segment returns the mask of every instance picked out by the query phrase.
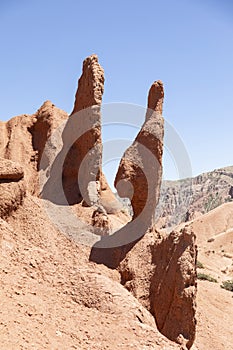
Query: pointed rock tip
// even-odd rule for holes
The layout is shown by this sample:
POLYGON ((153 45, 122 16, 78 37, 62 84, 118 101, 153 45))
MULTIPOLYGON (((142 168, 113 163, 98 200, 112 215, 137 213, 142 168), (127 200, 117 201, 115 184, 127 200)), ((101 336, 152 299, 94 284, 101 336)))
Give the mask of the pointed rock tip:
POLYGON ((37 113, 39 113, 43 111, 47 110, 54 107, 55 106, 51 101, 47 100, 41 105, 42 106, 38 109, 37 113))
POLYGON ((89 56, 84 59, 83 64, 84 65, 94 63, 94 62, 98 63, 98 56, 95 54, 93 54, 89 56))
POLYGON ((164 90, 164 86, 162 81, 160 80, 158 80, 154 82, 151 86, 150 90, 155 89, 153 90, 161 91, 163 94, 164 90))
POLYGON ((39 109, 46 108, 50 108, 55 106, 50 100, 46 100, 39 109))
POLYGON ((162 114, 163 101, 164 97, 164 90, 163 83, 161 80, 157 80, 159 81, 156 81, 151 85, 148 96, 148 108, 153 110, 159 113, 160 114, 162 114))
POLYGON ((163 86, 163 82, 160 80, 158 80, 153 83, 161 86, 163 86))

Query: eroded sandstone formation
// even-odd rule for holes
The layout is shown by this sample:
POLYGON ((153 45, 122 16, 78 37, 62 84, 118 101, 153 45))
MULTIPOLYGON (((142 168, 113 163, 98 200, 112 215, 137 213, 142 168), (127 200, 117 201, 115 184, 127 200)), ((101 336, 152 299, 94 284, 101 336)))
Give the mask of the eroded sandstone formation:
POLYGON ((78 88, 76 93, 74 107, 71 115, 81 110, 94 106, 100 106, 102 102, 102 98, 104 91, 104 70, 99 64, 97 55, 93 54, 85 59, 83 63, 83 67, 82 74, 78 82, 78 88))
POLYGON ((50 101, 46 101, 35 114, 31 115, 24 114, 13 118, 6 122, 0 122, 1 133, 0 144, 0 157, 11 160, 20 164, 23 168, 26 188, 29 193, 37 196, 40 194, 39 181, 39 174, 40 170, 45 170, 53 160, 50 156, 51 150, 47 153, 42 166, 40 164, 44 149, 45 146, 52 132, 57 129, 59 125, 67 119, 68 114, 60 109, 56 108, 50 101))
POLYGON ((13 162, 9 160, 2 158, 0 158, 0 180, 4 180, 15 181, 21 180, 24 176, 24 172, 22 167, 20 165, 13 162))
POLYGON ((23 200, 25 196, 25 187, 23 179, 24 175, 23 168, 18 164, 9 160, 4 159, 0 157, 0 217, 3 218, 7 217, 22 204, 23 200))
POLYGON ((130 198, 133 209, 133 219, 137 218, 140 214, 140 219, 148 223, 148 228, 152 221, 157 203, 159 199, 160 188, 162 176, 162 161, 163 147, 164 125, 162 114, 162 107, 164 95, 163 85, 161 80, 153 83, 150 89, 148 97, 148 107, 146 115, 146 119, 141 129, 132 145, 127 149, 122 158, 119 167, 115 180, 115 186, 120 196, 130 198))
MULTIPOLYGON (((0 144, 0 170, 0 182, 1 218, 6 218, 26 241, 22 246, 22 260, 25 264, 25 245, 28 241, 32 246, 24 273, 24 281, 45 284, 46 297, 50 281, 56 297, 58 286, 67 295, 71 295, 75 303, 90 308, 103 311, 105 320, 107 310, 111 313, 122 314, 122 310, 114 305, 133 305, 133 299, 137 308, 141 305, 143 310, 138 314, 133 313, 128 333, 133 338, 132 328, 136 325, 137 333, 142 328, 144 337, 148 336, 144 314, 148 316, 150 327, 153 327, 153 320, 148 311, 153 315, 159 330, 170 339, 190 348, 193 341, 195 330, 195 269, 196 251, 194 235, 185 229, 165 236, 156 231, 152 225, 154 210, 158 201, 162 174, 163 132, 162 108, 164 95, 162 82, 158 81, 153 84, 149 92, 146 119, 132 146, 126 151, 121 161, 115 183, 120 195, 131 199, 134 212, 134 220, 124 227, 118 213, 120 208, 102 173, 101 115, 100 110, 103 92, 104 76, 96 55, 92 55, 84 61, 82 75, 79 81, 74 108, 70 117, 47 100, 35 114, 18 116, 5 123, 0 122, 1 135, 0 144), (107 248, 113 244, 111 249, 102 249, 104 260, 98 260, 112 269, 88 263, 90 249, 86 247, 85 256, 83 247, 58 231, 55 222, 51 222, 44 211, 44 202, 52 202, 59 215, 61 208, 73 203, 72 211, 82 218, 86 216, 91 224, 91 230, 107 239, 107 248), (84 279, 93 273, 92 268, 99 271, 96 278, 84 279), (64 271, 68 274, 64 280, 64 285, 60 286, 60 277, 64 271), (32 279, 31 274, 27 275, 28 266, 36 271, 32 279), (116 232, 108 236, 114 222, 116 232), (111 294, 106 294, 106 289, 110 284, 112 289, 111 294), (119 290, 123 300, 115 299, 119 290), (46 265, 48 255, 51 260, 51 267, 46 265), (36 250, 37 258, 34 262, 35 252, 34 245, 41 248, 36 250), (113 275, 114 283, 104 277, 113 275), (46 266, 35 268, 38 261, 46 266), (54 253, 59 245, 56 255, 60 259, 58 264, 54 253), (56 265, 59 273, 51 273, 56 265), (101 287, 101 294, 96 284, 96 280, 101 287), (119 282, 134 295, 130 295, 119 282), (91 288, 94 297, 88 295, 91 288), (63 256, 66 247, 67 257, 63 256), (13 210, 17 210, 15 214, 11 216, 13 210), (79 282, 84 284, 79 287, 79 282), (79 265, 77 270, 75 264, 79 265)), ((162 342, 152 328, 151 333, 151 345, 159 349, 164 345, 168 348, 182 348, 161 337, 162 342)), ((11 268, 17 274, 17 265, 13 259, 11 268)), ((5 235, 9 235, 5 221, 2 225, 5 235)), ((38 323, 35 318, 33 333, 38 323)), ((83 231, 83 227, 77 227, 77 231, 83 231)), ((67 230, 74 228, 68 223, 67 230)), ((83 317, 89 313, 85 308, 83 317)), ((100 314, 94 314, 97 320, 100 314)), ((145 340, 139 344, 146 344, 145 340)))
POLYGON ((189 349, 194 342, 196 325, 195 317, 196 305, 196 270, 195 266, 196 262, 197 250, 195 243, 195 236, 191 229, 185 227, 180 231, 175 231, 168 235, 161 234, 154 229, 149 230, 145 235, 128 253, 124 259, 120 264, 118 269, 122 277, 122 284, 154 315, 158 329, 170 339, 181 344, 189 349))
MULTIPOLYGON (((104 71, 98 62, 98 58, 95 54, 86 58, 83 63, 83 69, 82 74, 78 82, 78 88, 76 93, 75 104, 68 123, 72 130, 75 124, 82 130, 77 130, 77 135, 76 139, 71 146, 67 154, 64 162, 62 175, 63 179, 63 186, 68 202, 71 204, 77 203, 84 199, 88 205, 92 205, 98 202, 100 189, 100 183, 102 160, 101 118, 101 113, 100 111, 104 89, 104 71)), ((67 133, 65 142, 70 140, 67 133)))

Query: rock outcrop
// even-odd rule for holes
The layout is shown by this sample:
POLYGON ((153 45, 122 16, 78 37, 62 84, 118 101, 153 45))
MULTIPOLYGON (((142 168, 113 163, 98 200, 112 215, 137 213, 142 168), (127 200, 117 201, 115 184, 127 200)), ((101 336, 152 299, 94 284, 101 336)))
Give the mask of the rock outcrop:
POLYGON ((151 86, 148 97, 148 107, 146 115, 146 120, 132 145, 127 149, 122 158, 119 167, 115 180, 115 186, 120 197, 128 197, 131 201, 133 212, 133 219, 140 217, 140 219, 150 225, 153 220, 155 210, 159 197, 162 174, 162 161, 163 147, 164 125, 162 114, 162 107, 164 95, 163 85, 161 81, 157 81, 151 86))
MULTIPOLYGON (((35 339, 39 339, 36 345, 37 349, 76 347, 83 349, 94 348, 100 342, 101 349, 118 348, 118 337, 124 347, 166 349, 191 348, 195 331, 195 273, 196 251, 194 235, 185 228, 165 237, 153 227, 154 212, 158 201, 162 176, 163 128, 162 108, 164 95, 163 85, 159 80, 151 86, 148 98, 148 107, 143 125, 133 144, 125 153, 121 161, 115 182, 120 196, 131 198, 134 214, 132 223, 126 214, 119 212, 121 207, 109 187, 102 171, 101 108, 104 80, 104 74, 96 56, 92 55, 84 61, 82 75, 79 81, 74 108, 70 116, 47 100, 35 114, 18 116, 5 123, 0 123, 1 134, 0 141, 0 191, 1 208, 0 234, 3 257, 0 262, 4 276, 4 298, 10 306, 11 326, 7 326, 3 341, 4 347, 17 348, 11 335, 16 333, 16 343, 24 347, 24 331, 28 334, 28 316, 31 321, 33 332, 27 349, 32 348, 35 339), (90 258, 90 246, 86 247, 79 242, 79 237, 88 235, 90 244, 95 233, 104 237, 98 237, 98 243, 103 243, 99 260, 90 258), (51 334, 45 336, 41 327, 41 317, 47 320, 53 317, 54 324, 50 329, 51 334), (79 333, 75 313, 80 312, 83 328, 79 333), (106 339, 107 333, 112 331, 112 324, 118 333, 112 342, 112 336, 106 339), (93 334, 96 338, 92 341, 84 334, 94 328, 93 334), (72 320, 72 332, 67 326, 66 315, 72 320), (64 234, 55 220, 51 220, 53 213, 64 229, 64 234), (32 299, 28 300, 28 290, 34 290, 32 299), (52 317, 50 309, 57 309, 59 313, 52 317), (17 331, 14 327, 15 313, 17 317, 17 331), (59 343, 55 334, 64 337, 59 343), (102 263, 107 266, 95 264, 89 260, 102 263), (69 212, 68 219, 63 214, 69 212), (169 340, 179 342, 179 346, 169 340), (166 339, 158 330, 170 339, 166 339)), ((6 310, 3 317, 5 323, 6 310)))
POLYGON ((82 201, 91 206, 96 204, 105 208, 107 213, 117 213, 122 207, 111 191, 102 172, 102 150, 101 127, 101 115, 100 111, 104 84, 104 72, 99 63, 96 55, 92 55, 83 62, 83 73, 80 77, 73 111, 69 118, 67 113, 59 109, 49 101, 45 102, 35 114, 18 116, 5 123, 0 121, 2 136, 0 142, 0 156, 4 158, 19 162, 24 168, 25 185, 30 193, 58 204, 76 204, 82 201))
POLYGON ((25 196, 25 187, 23 179, 24 175, 23 168, 18 164, 6 159, 0 158, 0 217, 3 218, 7 217, 22 204, 23 200, 25 196))
POLYGON ((87 350, 127 349, 182 350, 181 346, 169 340, 157 330, 153 317, 119 282, 120 277, 118 272, 110 270, 103 266, 88 263, 88 249, 76 244, 58 231, 47 218, 41 200, 35 197, 28 196, 24 203, 14 215, 10 217, 8 223, 0 218, 0 263, 1 297, 0 302, 1 348, 5 350, 17 349, 32 350, 70 349, 87 350))
POLYGON ((0 158, 0 180, 4 180, 15 181, 21 180, 24 176, 24 172, 22 167, 20 165, 13 162, 9 160, 2 158, 0 158))
POLYGON ((75 113, 90 107, 95 106, 101 106, 103 93, 104 93, 104 71, 98 62, 98 57, 94 54, 85 59, 83 63, 83 67, 82 74, 78 82, 78 88, 76 93, 74 107, 71 115, 75 113))
POLYGON ((210 172, 204 173, 193 178, 182 179, 178 181, 165 181, 162 183, 161 190, 160 202, 156 209, 156 217, 159 218, 158 228, 165 228, 169 229, 169 227, 174 226, 182 222, 191 220, 227 202, 232 201, 233 175, 233 166, 229 167, 221 168, 210 172))
POLYGON ((196 322, 195 318, 196 304, 196 269, 197 249, 195 245, 195 237, 194 233, 186 228, 178 232, 174 231, 168 237, 164 238, 160 245, 152 250, 152 263, 155 268, 151 281, 151 292, 150 297, 151 307, 151 311, 155 318, 159 330, 170 339, 174 340, 181 344, 185 344, 189 350, 192 345, 195 338, 196 322), (163 259, 163 264, 160 263, 163 259))
MULTIPOLYGON (((101 186, 102 158, 101 120, 101 113, 100 111, 104 89, 104 71, 98 62, 98 58, 95 54, 86 58, 83 63, 83 71, 78 83, 78 88, 76 93, 75 104, 68 123, 73 130, 77 124, 81 131, 77 129, 77 135, 76 139, 71 146, 67 154, 64 162, 62 175, 63 179, 63 186, 67 200, 71 204, 77 203, 84 199, 89 206, 97 203, 101 186)), ((69 134, 64 141, 69 142, 69 134)))
POLYGON ((0 143, 0 157, 11 160, 18 163, 23 167, 25 183, 28 192, 36 196, 40 195, 39 177, 40 170, 44 171, 52 160, 49 153, 46 154, 46 161, 44 161, 43 166, 40 166, 41 158, 43 154, 45 145, 53 131, 57 129, 59 125, 67 119, 68 115, 67 113, 55 107, 50 101, 46 101, 34 115, 23 115, 17 116, 6 122, 0 122, 1 131, 2 131, 0 143))
POLYGON ((190 229, 185 228, 178 232, 173 232, 169 235, 163 235, 154 229, 149 230, 142 239, 129 251, 124 259, 120 264, 118 269, 121 274, 121 283, 154 315, 158 329, 170 339, 190 348, 194 341, 196 324, 195 317, 196 303, 196 271, 195 267, 197 251, 195 243, 195 236, 190 229))

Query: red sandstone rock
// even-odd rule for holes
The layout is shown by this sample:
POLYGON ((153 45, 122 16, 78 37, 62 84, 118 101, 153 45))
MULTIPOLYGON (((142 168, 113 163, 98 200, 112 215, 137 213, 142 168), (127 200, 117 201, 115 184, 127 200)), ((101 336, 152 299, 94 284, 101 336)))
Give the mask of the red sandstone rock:
POLYGON ((69 142, 70 134, 77 128, 77 135, 72 145, 70 145, 68 152, 64 161, 63 170, 63 186, 68 202, 71 204, 77 203, 83 200, 90 206, 96 204, 99 200, 99 194, 101 189, 102 157, 101 122, 101 114, 100 110, 104 88, 104 71, 98 62, 98 58, 95 54, 86 58, 83 63, 83 71, 78 83, 74 107, 67 125, 64 142, 69 142))
POLYGON ((74 106, 73 110, 71 114, 73 114, 79 111, 96 105, 100 106, 102 102, 102 98, 104 91, 104 71, 98 62, 98 58, 97 55, 91 55, 84 60, 83 65, 83 69, 82 74, 78 82, 78 88, 76 93, 74 106))
POLYGON ((148 109, 146 115, 146 120, 132 145, 127 149, 122 158, 119 167, 115 180, 115 186, 120 197, 128 197, 131 201, 134 213, 133 220, 140 215, 143 221, 147 221, 149 226, 153 218, 156 206, 159 199, 159 195, 162 176, 162 162, 163 146, 164 126, 162 114, 162 106, 164 94, 162 81, 157 81, 150 88, 148 99, 148 109))
POLYGON ((23 200, 25 196, 25 188, 23 179, 24 173, 22 167, 16 163, 6 159, 0 158, 0 217, 5 218, 7 217, 22 204, 23 200))
MULTIPOLYGON (((6 122, 0 122, 1 133, 0 144, 0 157, 11 160, 18 163, 23 167, 24 173, 25 185, 30 194, 39 195, 40 190, 39 187, 39 171, 41 170, 40 163, 44 148, 52 132, 57 129, 59 125, 67 119, 68 115, 63 111, 55 107, 50 101, 46 101, 36 113, 32 115, 23 115, 15 117, 6 122)), ((41 168, 45 169, 51 161, 49 153, 46 156, 46 161, 41 168)))
POLYGON ((153 113, 153 111, 159 114, 160 115, 162 115, 163 111, 163 110, 164 90, 162 81, 158 80, 159 81, 154 82, 151 87, 148 96, 148 107, 147 105, 148 110, 147 111, 149 115, 147 115, 146 119, 149 119, 151 113, 153 113))
POLYGON ((122 282, 129 291, 154 315, 158 329, 170 339, 190 348, 194 342, 196 323, 195 317, 196 303, 195 304, 197 290, 196 285, 196 270, 195 266, 196 262, 197 249, 195 243, 195 236, 190 229, 185 228, 178 232, 173 232, 169 235, 162 235, 154 230, 148 231, 145 235, 128 253, 122 262, 120 263, 119 270, 122 276, 122 282))
POLYGON ((9 180, 16 181, 22 179, 24 175, 24 173, 23 169, 20 165, 13 162, 9 160, 2 158, 0 158, 0 180, 9 180))
MULTIPOLYGON (((95 348, 95 344, 100 341, 102 348, 108 347, 117 348, 119 336, 126 349, 133 344, 135 349, 149 345, 157 349, 181 348, 158 334, 152 317, 143 306, 147 308, 155 318, 158 329, 168 337, 188 347, 192 344, 195 330, 195 263, 196 253, 193 235, 185 231, 173 233, 167 237, 162 237, 159 233, 149 230, 158 199, 162 172, 163 128, 162 108, 163 98, 163 86, 160 81, 153 83, 149 93, 146 120, 134 143, 126 152, 122 159, 116 179, 116 185, 122 195, 132 197, 135 219, 141 217, 145 225, 134 225, 137 229, 141 227, 147 232, 142 239, 118 250, 110 251, 111 258, 119 261, 117 265, 121 275, 121 282, 134 296, 130 295, 120 284, 118 272, 88 262, 89 250, 71 241, 64 235, 57 231, 44 212, 41 199, 34 197, 40 195, 49 201, 64 205, 62 195, 64 189, 68 203, 75 204, 82 201, 94 207, 88 208, 77 205, 81 218, 87 216, 93 226, 102 235, 108 234, 111 227, 110 217, 119 209, 101 170, 102 152, 100 110, 104 81, 102 68, 98 64, 97 56, 93 55, 84 60, 83 73, 79 81, 74 109, 70 117, 48 101, 32 116, 25 115, 14 118, 5 124, 1 122, 0 157, 19 162, 24 171, 24 177, 21 169, 13 163, 10 167, 0 166, 1 185, 0 183, 1 217, 8 218, 10 229, 5 222, 0 221, 0 232, 6 247, 1 264, 4 272, 10 260, 9 281, 4 277, 4 297, 12 315, 12 321, 3 340, 4 348, 16 346, 13 339, 9 334, 14 334, 16 341, 25 346, 23 331, 28 335, 28 315, 33 323, 32 334, 29 338, 29 346, 34 346, 35 339, 40 339, 36 345, 38 349, 45 348, 44 340, 45 336, 36 315, 28 309, 32 301, 28 299, 28 290, 41 288, 39 295, 33 295, 35 310, 46 315, 45 320, 53 317, 49 310, 58 310, 54 322, 60 326, 57 334, 63 334, 67 348, 77 344, 77 339, 86 340, 85 336, 86 330, 93 330, 93 341, 85 345, 78 343, 79 349, 95 348), (77 319, 75 310, 80 313, 84 329, 77 333, 77 319), (108 322, 101 329, 105 332, 102 336, 96 326, 96 320, 106 321, 106 317, 108 322), (112 345, 112 336, 106 339, 107 333, 111 333, 112 323, 117 332, 112 345), (14 331, 15 314, 19 318, 20 334, 14 331), (72 326, 72 333, 64 320, 68 311, 72 326), (39 174, 44 174, 45 181, 39 189, 39 174), (21 302, 27 313, 21 311, 18 298, 22 289, 21 302), (50 139, 56 129, 59 137, 50 139), (16 249, 13 255, 10 249, 10 244, 16 249), (23 202, 25 193, 24 185, 27 189, 27 195, 23 202), (12 283, 11 274, 18 285, 12 283), (67 121, 66 125, 59 129, 61 124, 67 121), (63 308, 64 300, 68 309, 63 308), (16 209, 15 215, 10 214, 16 209)), ((64 339, 59 343, 52 327, 48 337, 51 341, 50 347, 64 346, 64 339)), ((123 235, 128 233, 126 225, 121 231, 123 235)), ((4 311, 4 320, 9 311, 7 307, 4 311)), ((59 206, 53 206, 59 213, 59 206)), ((103 249, 106 256, 109 252, 103 249)), ((77 231, 83 229, 77 226, 77 231)))

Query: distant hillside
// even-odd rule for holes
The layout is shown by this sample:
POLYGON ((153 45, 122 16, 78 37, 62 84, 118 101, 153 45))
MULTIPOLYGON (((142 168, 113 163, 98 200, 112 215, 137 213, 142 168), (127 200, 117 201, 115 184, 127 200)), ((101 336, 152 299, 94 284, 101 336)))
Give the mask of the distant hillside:
POLYGON ((160 201, 156 211, 156 217, 160 228, 164 228, 172 226, 184 221, 188 221, 202 214, 206 213, 224 203, 233 201, 233 166, 222 168, 210 172, 204 173, 196 177, 175 181, 164 181, 162 185, 160 201))

